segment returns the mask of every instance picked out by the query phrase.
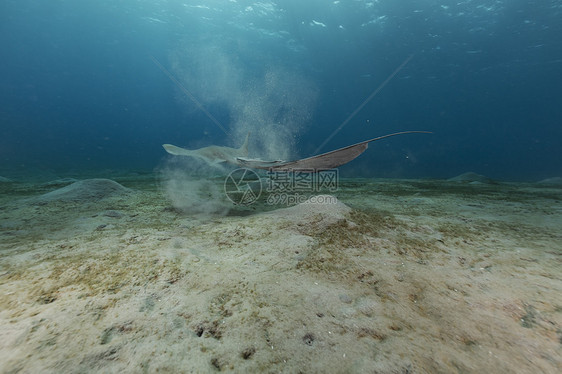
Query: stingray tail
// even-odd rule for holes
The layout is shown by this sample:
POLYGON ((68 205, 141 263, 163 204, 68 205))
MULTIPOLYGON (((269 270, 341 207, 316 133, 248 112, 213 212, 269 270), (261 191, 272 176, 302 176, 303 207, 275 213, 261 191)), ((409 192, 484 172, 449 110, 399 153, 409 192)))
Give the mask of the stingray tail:
POLYGON ((239 149, 240 153, 243 157, 247 157, 249 152, 248 151, 248 145, 250 133, 249 131, 248 133, 243 144, 239 149))

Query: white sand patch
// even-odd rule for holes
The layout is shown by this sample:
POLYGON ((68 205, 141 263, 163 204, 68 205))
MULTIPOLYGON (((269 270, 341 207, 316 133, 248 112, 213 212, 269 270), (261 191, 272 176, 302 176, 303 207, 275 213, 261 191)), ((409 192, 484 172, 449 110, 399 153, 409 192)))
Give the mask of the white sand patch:
POLYGON ((68 201, 85 202, 92 202, 115 195, 122 195, 130 191, 118 183, 108 179, 88 179, 86 180, 79 181, 45 194, 37 198, 37 202, 64 202, 68 201))
POLYGON ((212 372, 216 370, 239 372, 480 372, 557 373, 561 365, 562 307, 560 303, 562 238, 561 191, 548 188, 529 191, 514 185, 479 187, 456 183, 411 181, 367 182, 342 187, 337 200, 327 203, 327 197, 289 208, 240 216, 198 218, 178 213, 156 189, 99 200, 95 205, 70 202, 40 205, 6 205, 0 212, 0 222, 13 222, 0 227, 0 355, 3 372, 72 372, 77 371, 124 372, 212 372))

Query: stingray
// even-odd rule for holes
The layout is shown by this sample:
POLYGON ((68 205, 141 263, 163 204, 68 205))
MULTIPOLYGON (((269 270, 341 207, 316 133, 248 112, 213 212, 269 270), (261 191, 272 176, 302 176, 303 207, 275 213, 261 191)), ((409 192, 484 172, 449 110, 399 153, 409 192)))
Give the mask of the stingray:
POLYGON ((214 145, 192 150, 186 149, 169 144, 163 144, 164 149, 170 154, 180 156, 186 156, 198 158, 210 164, 214 165, 226 162, 235 165, 239 165, 237 159, 247 157, 248 155, 248 146, 249 132, 241 148, 234 148, 214 145))
MULTIPOLYGON (((297 170, 301 171, 314 172, 319 170, 332 169, 350 162, 364 152, 368 147, 368 143, 389 137, 399 135, 413 133, 431 133, 427 131, 403 131, 374 138, 329 152, 304 159, 286 162, 281 160, 267 161, 259 159, 248 159, 248 134, 243 145, 239 149, 220 146, 210 146, 194 150, 190 150, 167 144, 163 144, 164 150, 173 155, 197 157, 211 164, 216 164, 225 162, 244 167, 277 171, 292 171, 297 170)), ((410 55, 347 119, 331 134, 317 150, 316 153, 328 142, 398 73, 414 56, 410 55)), ((211 115, 197 99, 155 58, 151 56, 153 61, 168 77, 174 83, 227 135, 228 132, 215 117, 211 115)))
POLYGON ((189 150, 167 144, 163 145, 167 152, 174 155, 197 157, 211 163, 216 163, 225 162, 243 167, 258 169, 263 169, 273 171, 290 171, 313 172, 335 168, 351 161, 360 155, 368 148, 368 144, 372 142, 393 136, 414 133, 432 133, 427 131, 403 131, 374 138, 332 151, 311 157, 293 161, 273 160, 275 161, 266 161, 259 159, 247 159, 249 133, 244 143, 240 149, 217 146, 211 146, 193 150, 189 150))
POLYGON ((360 155, 368 148, 368 144, 375 141, 394 136, 413 133, 432 133, 427 131, 403 131, 374 138, 332 151, 304 159, 286 162, 284 161, 264 161, 257 159, 248 159, 241 157, 237 157, 236 160, 238 165, 250 168, 263 169, 274 171, 290 171, 313 172, 335 168, 345 164, 356 158, 360 155))

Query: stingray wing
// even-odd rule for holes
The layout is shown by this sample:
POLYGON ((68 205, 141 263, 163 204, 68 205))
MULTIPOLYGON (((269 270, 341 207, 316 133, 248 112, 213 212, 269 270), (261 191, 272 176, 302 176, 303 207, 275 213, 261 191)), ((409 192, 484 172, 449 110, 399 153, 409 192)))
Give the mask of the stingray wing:
POLYGON ((315 172, 321 170, 332 169, 345 164, 356 158, 368 148, 368 142, 363 142, 358 144, 350 146, 312 157, 273 166, 268 168, 274 171, 298 170, 302 172, 315 172))
POLYGON ((274 171, 297 170, 305 172, 314 172, 320 170, 331 169, 344 164, 354 159, 366 150, 368 146, 368 141, 350 146, 326 153, 308 158, 289 162, 279 160, 273 161, 266 161, 258 159, 248 159, 239 157, 235 159, 239 166, 258 169, 264 169, 274 171))
POLYGON ((393 136, 412 133, 432 133, 427 131, 405 131, 389 134, 371 139, 329 152, 315 156, 299 160, 287 162, 279 161, 245 160, 247 159, 237 158, 239 165, 253 168, 270 170, 275 171, 285 171, 298 170, 302 172, 315 172, 321 170, 332 169, 350 162, 361 154, 368 148, 368 144, 371 142, 393 136))
POLYGON ((269 169, 273 167, 288 163, 285 161, 281 160, 267 161, 259 159, 250 159, 242 157, 237 157, 236 160, 237 165, 244 167, 250 168, 263 169, 269 169))

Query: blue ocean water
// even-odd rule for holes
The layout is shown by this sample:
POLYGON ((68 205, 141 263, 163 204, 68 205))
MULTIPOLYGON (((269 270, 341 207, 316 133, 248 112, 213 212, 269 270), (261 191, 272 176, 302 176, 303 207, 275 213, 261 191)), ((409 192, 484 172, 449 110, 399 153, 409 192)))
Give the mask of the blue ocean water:
POLYGON ((0 171, 49 169, 55 171, 120 169, 125 170, 154 170, 167 156, 161 146, 165 142, 193 148, 213 144, 238 146, 247 131, 252 131, 254 157, 308 157, 364 103, 364 107, 320 150, 327 151, 389 133, 407 130, 429 130, 434 134, 410 134, 373 143, 362 156, 341 169, 344 176, 375 177, 446 178, 471 170, 501 180, 530 181, 562 175, 562 0, 469 0, 453 1, 415 0, 406 2, 387 0, 282 0, 278 1, 212 0, 129 0, 69 1, 3 0, 0 4, 0 171), (193 96, 189 98, 157 65, 154 59, 163 65, 193 96), (404 63, 407 62, 371 100, 364 101, 404 63))

